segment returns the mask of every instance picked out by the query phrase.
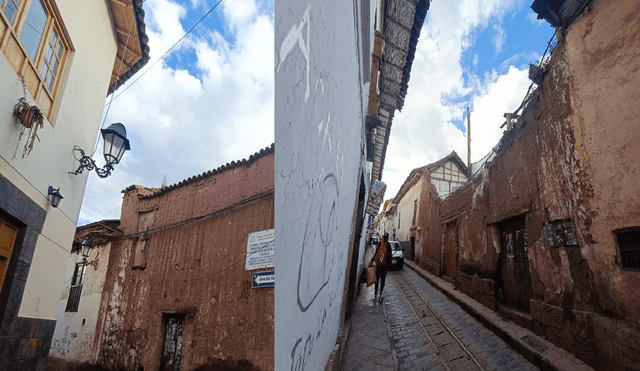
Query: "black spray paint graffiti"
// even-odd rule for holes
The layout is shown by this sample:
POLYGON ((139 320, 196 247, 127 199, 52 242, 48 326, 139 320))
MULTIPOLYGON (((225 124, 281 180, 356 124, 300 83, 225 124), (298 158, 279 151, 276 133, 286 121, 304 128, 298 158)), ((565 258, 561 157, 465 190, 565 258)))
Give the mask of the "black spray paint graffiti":
POLYGON ((337 264, 337 250, 334 238, 334 234, 336 230, 336 209, 339 193, 336 178, 332 173, 324 177, 320 190, 320 197, 315 197, 315 202, 307 221, 302 246, 302 252, 298 274, 297 291, 297 302, 300 311, 304 313, 314 304, 321 309, 322 315, 316 325, 306 336, 306 340, 302 346, 303 337, 298 338, 291 352, 291 370, 299 371, 304 369, 313 348, 314 342, 319 339, 326 323, 328 312, 334 304, 339 294, 337 282, 343 274, 337 274, 334 268, 337 264))
POLYGON ((339 193, 336 178, 332 173, 325 177, 321 186, 321 195, 319 202, 315 202, 306 225, 302 247, 302 251, 298 275, 297 300, 299 308, 302 312, 306 312, 329 282, 335 261, 335 247, 333 243, 333 234, 336 230, 335 219, 336 204, 339 193))
POLYGON ((294 25, 285 36, 280 47, 277 73, 289 56, 303 59, 305 88, 304 93, 304 102, 315 115, 308 124, 312 126, 317 125, 317 143, 322 145, 315 154, 323 158, 317 163, 332 164, 327 166, 327 171, 323 166, 320 174, 308 184, 313 193, 309 197, 311 203, 303 235, 297 282, 297 306, 300 314, 309 319, 309 326, 302 329, 291 349, 291 370, 300 371, 305 369, 313 354, 314 344, 332 342, 333 340, 324 337, 331 333, 324 331, 327 323, 334 323, 338 318, 343 285, 338 284, 344 280, 345 271, 338 268, 344 259, 336 241, 336 235, 340 227, 337 220, 339 207, 339 186, 344 167, 344 149, 335 133, 330 130, 331 118, 322 70, 315 66, 311 68, 310 40, 311 32, 310 6, 308 5, 299 23, 294 25), (312 70, 318 74, 315 81, 315 90, 310 85, 310 74, 312 70))

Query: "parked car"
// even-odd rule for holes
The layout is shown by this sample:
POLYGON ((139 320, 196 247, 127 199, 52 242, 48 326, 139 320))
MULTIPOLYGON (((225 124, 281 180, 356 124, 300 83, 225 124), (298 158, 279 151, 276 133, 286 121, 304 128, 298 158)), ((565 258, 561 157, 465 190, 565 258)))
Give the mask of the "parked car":
POLYGON ((402 269, 404 264, 404 260, 402 247, 398 241, 389 241, 390 246, 391 244, 392 254, 392 258, 390 263, 389 266, 390 270, 392 268, 402 269))
POLYGON ((377 232, 373 232, 370 238, 370 244, 373 245, 379 245, 379 237, 377 232))

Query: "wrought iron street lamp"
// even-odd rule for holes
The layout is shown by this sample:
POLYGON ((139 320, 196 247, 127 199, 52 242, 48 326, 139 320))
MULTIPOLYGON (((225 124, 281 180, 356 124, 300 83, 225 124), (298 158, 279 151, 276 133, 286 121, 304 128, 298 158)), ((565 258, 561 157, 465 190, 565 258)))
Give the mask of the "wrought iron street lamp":
POLYGON ((126 136, 126 128, 120 123, 114 123, 107 128, 101 130, 104 141, 104 156, 106 163, 103 168, 98 168, 95 162, 90 156, 86 156, 84 151, 79 146, 74 146, 74 151, 79 151, 81 155, 79 168, 74 172, 71 173, 76 175, 80 174, 86 169, 90 171, 95 169, 99 177, 104 178, 110 175, 114 165, 119 163, 125 151, 130 149, 129 141, 126 136))
POLYGON ((83 258, 83 263, 86 267, 90 265, 94 267, 94 269, 97 269, 98 260, 98 256, 97 258, 90 262, 86 261, 89 257, 93 248, 93 246, 90 237, 87 237, 81 244, 81 254, 83 258))
POLYGON ((90 255, 93 248, 90 237, 87 237, 81 244, 81 254, 83 258, 83 260, 86 264, 88 258, 90 255))
POLYGON ((48 189, 48 194, 50 197, 50 202, 52 207, 56 208, 58 207, 60 202, 63 197, 60 193, 59 190, 60 188, 55 189, 50 185, 48 189))

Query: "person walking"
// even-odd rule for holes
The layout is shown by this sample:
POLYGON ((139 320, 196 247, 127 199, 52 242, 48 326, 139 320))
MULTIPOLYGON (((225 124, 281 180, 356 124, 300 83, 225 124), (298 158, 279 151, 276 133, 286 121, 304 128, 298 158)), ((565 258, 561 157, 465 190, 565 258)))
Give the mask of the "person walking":
POLYGON ((380 292, 379 303, 383 303, 383 291, 385 284, 387 269, 387 267, 391 260, 392 256, 390 245, 388 241, 389 234, 384 232, 383 238, 375 252, 374 255, 369 264, 371 266, 375 261, 376 265, 376 278, 374 296, 374 301, 377 296, 379 283, 380 285, 380 292))

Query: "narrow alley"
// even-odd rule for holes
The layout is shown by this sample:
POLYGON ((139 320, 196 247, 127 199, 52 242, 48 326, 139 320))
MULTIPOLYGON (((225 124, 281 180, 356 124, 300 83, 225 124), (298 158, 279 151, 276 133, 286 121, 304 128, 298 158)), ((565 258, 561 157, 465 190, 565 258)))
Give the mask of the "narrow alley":
POLYGON ((592 370, 586 365, 561 349, 539 338, 530 332, 500 318, 492 311, 473 304, 473 300, 454 290, 452 286, 418 267, 410 260, 402 270, 388 272, 384 294, 384 300, 381 304, 374 297, 374 286, 368 287, 363 284, 351 322, 343 370, 536 370, 540 369, 563 370, 592 370), (494 331, 487 329, 493 324, 494 331))

